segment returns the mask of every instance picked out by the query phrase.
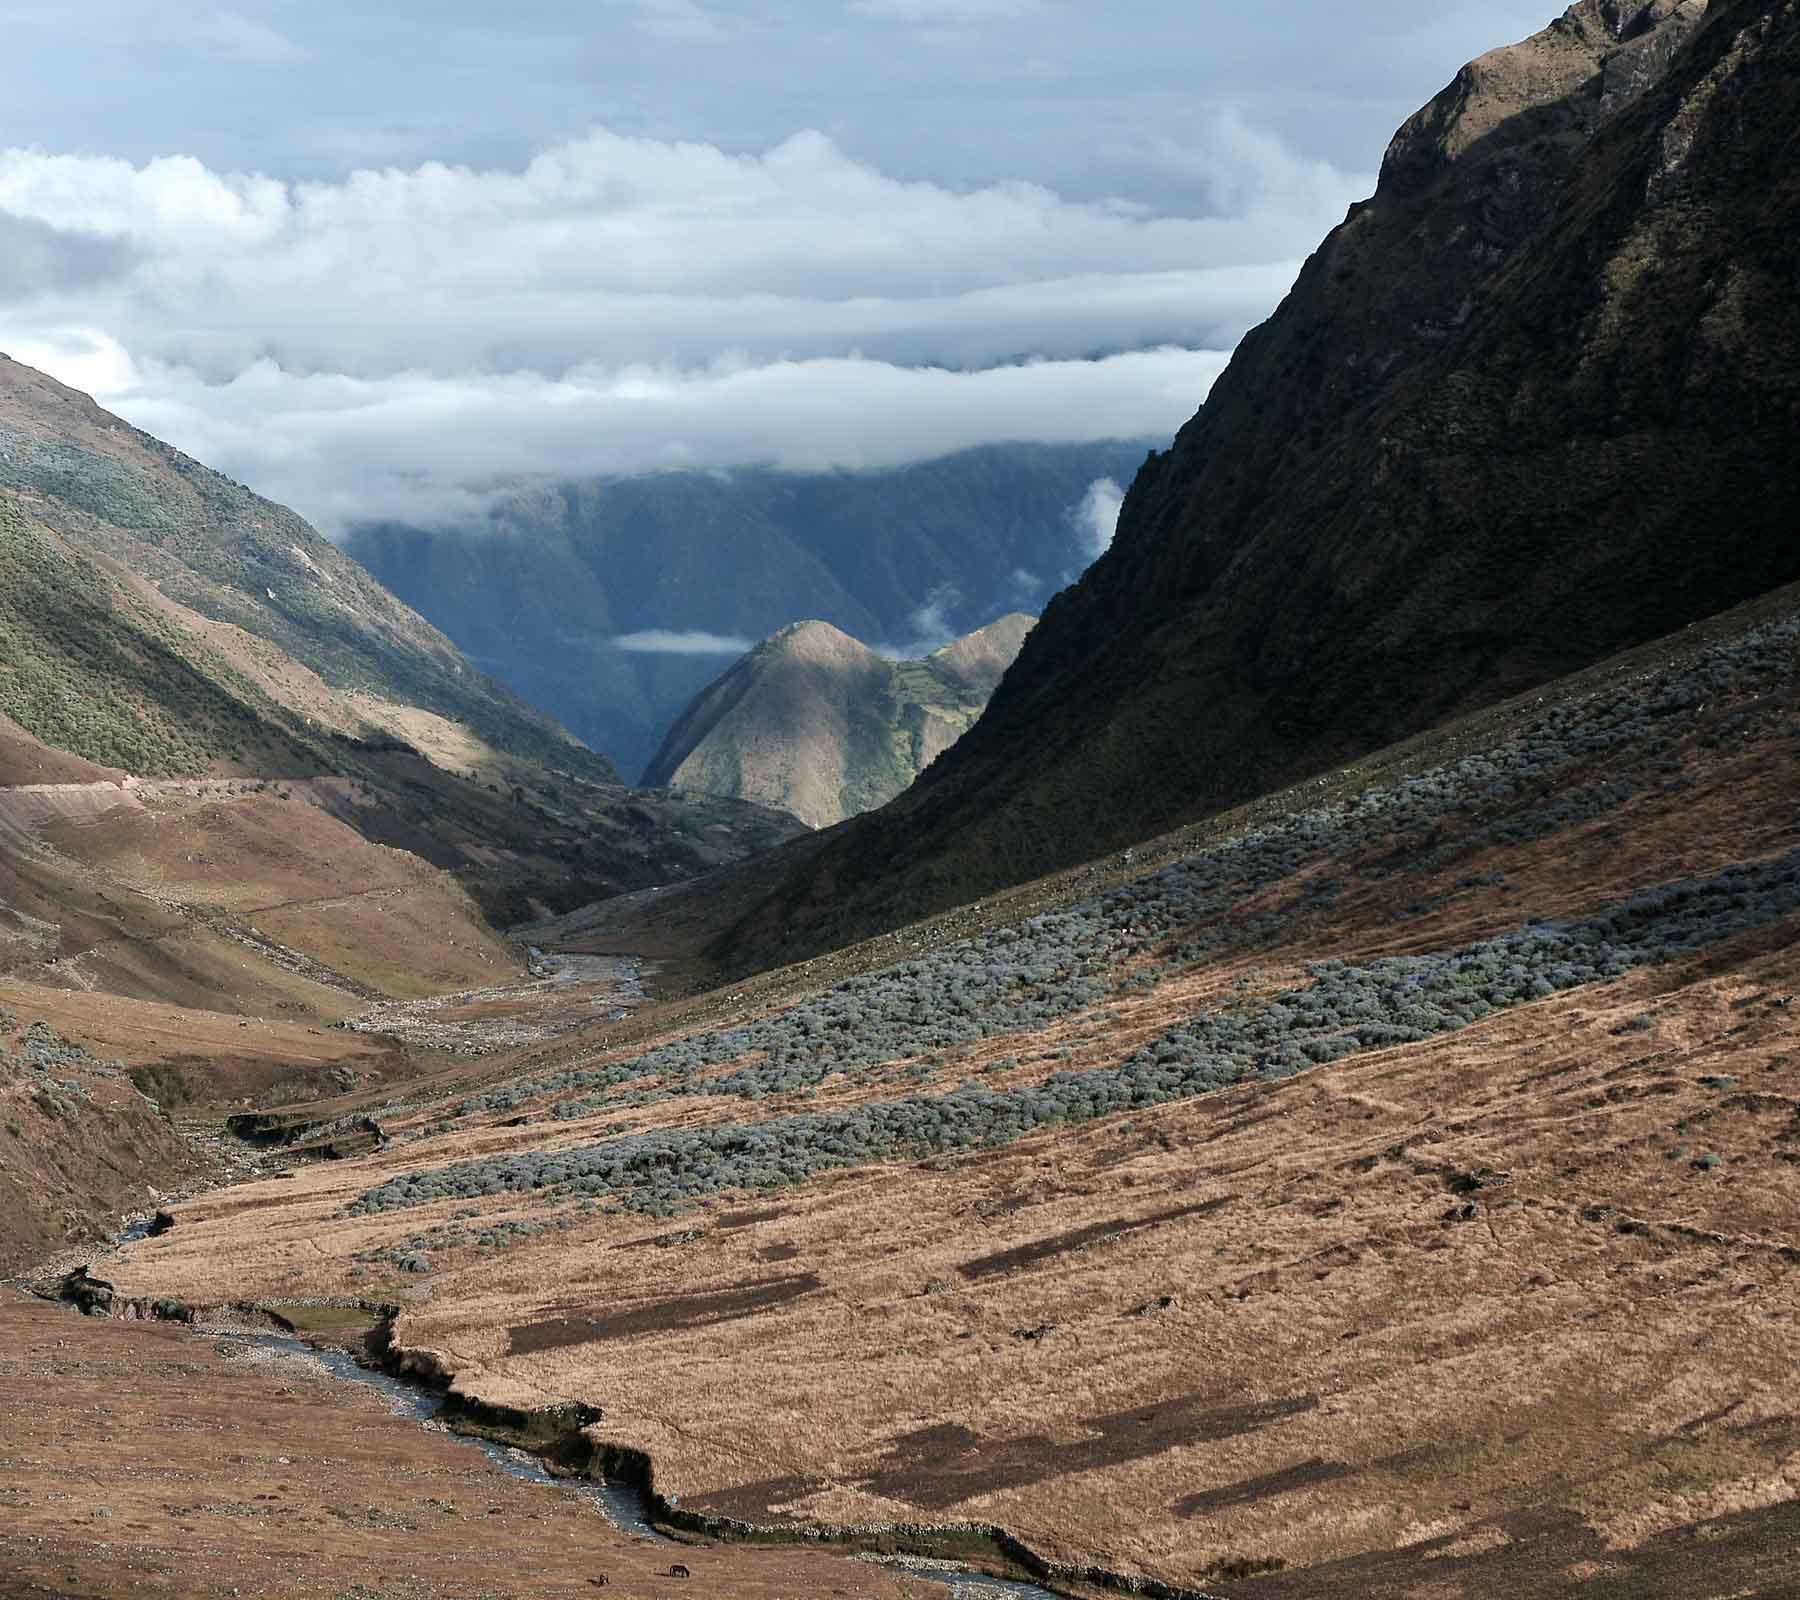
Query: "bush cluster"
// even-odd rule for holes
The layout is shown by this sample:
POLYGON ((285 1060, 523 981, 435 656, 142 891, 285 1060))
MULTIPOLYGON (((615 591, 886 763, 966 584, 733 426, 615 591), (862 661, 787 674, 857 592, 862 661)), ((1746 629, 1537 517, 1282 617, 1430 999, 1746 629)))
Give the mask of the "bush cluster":
POLYGON ((363 1194, 350 1209, 360 1216, 442 1199, 546 1190, 571 1198, 607 1196, 629 1210, 672 1216, 699 1196, 740 1188, 771 1188, 835 1168, 1007 1143, 1048 1124, 1074 1123, 1169 1102, 1243 1081, 1279 1079, 1312 1065, 1456 1030, 1503 1009, 1671 958, 1800 911, 1800 849, 1778 859, 1641 892, 1598 916, 1564 924, 1535 923, 1447 953, 1384 958, 1360 966, 1333 960, 1311 968, 1312 983, 1243 1009, 1197 1014, 1115 1067, 1055 1074, 1039 1084, 996 1090, 971 1082, 940 1096, 913 1096, 823 1113, 797 1113, 750 1124, 648 1130, 567 1152, 526 1152, 400 1175, 363 1194))
POLYGON ((500 1217, 469 1228, 467 1219, 479 1214, 477 1207, 458 1211, 450 1223, 435 1225, 397 1245, 371 1248, 352 1253, 351 1260, 367 1265, 389 1264, 407 1272, 424 1273, 431 1269, 431 1252, 471 1247, 484 1250, 504 1250, 516 1244, 574 1226, 576 1218, 572 1212, 544 1218, 500 1217))
MULTIPOLYGON (((1094 1005, 1112 991, 1105 975, 1120 947, 1117 919, 1085 909, 1040 916, 981 941, 966 941, 871 975, 859 976, 775 1016, 665 1044, 625 1063, 546 1075, 461 1101, 453 1115, 508 1109, 566 1091, 610 1091, 638 1080, 655 1078, 660 1087, 620 1103, 642 1103, 681 1094, 702 1093, 756 1099, 778 1094, 807 1092, 837 1074, 882 1070, 898 1058, 923 1057, 967 1047, 1005 1033, 1034 1029, 1094 1005), (737 1070, 702 1079, 702 1073, 735 1063, 737 1070)), ((546 1113, 563 1119, 587 1113, 606 1095, 554 1103, 546 1113)))
MULTIPOLYGON (((1281 912, 1231 916, 1233 904, 1310 866, 1416 830, 1425 835, 1451 813, 1471 813, 1452 844, 1415 844, 1364 866, 1364 872, 1435 871, 1455 856, 1493 844, 1521 844, 1625 805, 1638 790, 1623 777, 1540 798, 1557 773, 1571 764, 1635 745, 1653 753, 1672 744, 1710 701, 1794 675, 1800 618, 1788 618, 1705 648, 1690 660, 1549 708, 1513 739, 1389 784, 1370 786, 1348 801, 1290 813, 1081 903, 855 978, 770 1018, 673 1042, 625 1062, 540 1076, 461 1101, 451 1118, 534 1105, 535 1114, 568 1121, 609 1105, 644 1105, 683 1095, 808 1096, 836 1075, 864 1083, 931 1082, 947 1054, 1078 1014, 1125 988, 1144 988, 1223 950, 1249 948, 1282 935, 1288 922, 1281 912)), ((1301 909, 1329 905, 1338 893, 1338 879, 1319 874, 1301 895, 1301 909)))
MULTIPOLYGON (((78 1068, 89 1078, 124 1077, 122 1064, 98 1060, 86 1047, 61 1037, 42 1020, 34 1021, 14 1043, 14 1048, 0 1052, 0 1074, 15 1080, 25 1079, 29 1097, 43 1115, 63 1119, 73 1118, 94 1099, 89 1083, 80 1078, 58 1076, 78 1068)), ((9 1012, 0 1017, 0 1036, 14 1034, 18 1019, 9 1012)))

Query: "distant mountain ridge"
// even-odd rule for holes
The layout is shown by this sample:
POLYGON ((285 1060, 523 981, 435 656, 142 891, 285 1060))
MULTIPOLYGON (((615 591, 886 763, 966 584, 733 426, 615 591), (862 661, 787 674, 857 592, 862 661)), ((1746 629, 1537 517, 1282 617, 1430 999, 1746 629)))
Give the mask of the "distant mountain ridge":
POLYGON ((1037 619, 1015 612, 915 660, 890 660, 825 621, 808 620, 785 627, 732 666, 690 702, 645 773, 644 783, 745 799, 789 812, 818 829, 886 803, 903 790, 974 723, 1037 619))
POLYGON ((506 497, 476 530, 429 530, 389 523, 352 529, 343 548, 457 643, 483 670, 498 676, 633 776, 652 758, 678 714, 733 658, 730 640, 759 641, 798 618, 822 619, 856 638, 902 650, 922 634, 957 632, 1008 610, 1035 610, 1092 558, 1070 514, 1098 478, 1127 482, 1147 455, 1149 440, 1071 445, 994 445, 893 469, 808 474, 763 470, 669 472, 531 486, 506 497), (615 638, 657 632, 723 635, 727 642, 713 655, 618 648, 615 638), (930 627, 914 614, 935 605, 930 627))
POLYGON ((730 965, 767 965, 924 914, 1255 796, 1800 578, 1800 211, 1800 10, 1766 0, 1580 1, 1537 36, 1474 62, 1395 136, 1376 193, 1326 239, 1274 316, 1246 337, 1198 415, 1133 481, 1111 551, 1050 605, 978 726, 899 800, 833 838, 714 948, 730 965))

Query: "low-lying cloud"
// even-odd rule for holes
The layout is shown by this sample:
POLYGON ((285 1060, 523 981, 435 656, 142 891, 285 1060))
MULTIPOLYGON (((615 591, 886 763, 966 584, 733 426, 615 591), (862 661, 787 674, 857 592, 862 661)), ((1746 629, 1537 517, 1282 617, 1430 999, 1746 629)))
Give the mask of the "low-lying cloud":
MULTIPOLYGON (((439 377, 420 371, 366 380, 337 374, 296 375, 265 359, 224 385, 209 385, 184 368, 137 369, 121 349, 87 346, 72 363, 77 378, 110 393, 106 402, 149 431, 305 513, 330 533, 362 520, 388 518, 422 524, 479 524, 492 504, 528 479, 764 465, 800 472, 890 467, 983 443, 1078 442, 1098 436, 1151 437, 1172 432, 1193 411, 1228 358, 1225 352, 1160 349, 1089 361, 1040 361, 968 372, 844 358, 698 369, 586 367, 553 379, 534 373, 439 377)), ((30 347, 13 347, 15 357, 57 369, 30 347)))
MULTIPOLYGON (((1193 412, 1241 332, 1273 308, 1307 250, 1367 185, 1225 117, 1178 159, 1212 174, 1203 215, 1157 215, 1141 205, 1072 202, 1029 182, 961 190, 892 177, 851 158, 821 133, 802 133, 756 155, 601 132, 545 150, 519 171, 425 164, 297 185, 172 157, 144 163, 16 149, 0 153, 0 238, 28 246, 32 267, 0 273, 0 347, 90 391, 132 421, 311 516, 330 532, 377 515, 420 521, 476 511, 496 490, 521 477, 765 464, 800 470, 892 465, 978 444, 1169 435, 1193 412)), ((639 7, 673 25, 697 24, 697 7, 639 7)), ((220 22, 247 49, 257 40, 220 22)))
POLYGON ((1071 513, 1085 565, 1097 559, 1111 547, 1124 501, 1124 491, 1115 479, 1104 477, 1092 483, 1083 498, 1071 513))
POLYGON ((613 647, 629 653, 689 656, 739 656, 754 648, 755 641, 746 638, 701 631, 683 631, 652 629, 614 636, 613 647))

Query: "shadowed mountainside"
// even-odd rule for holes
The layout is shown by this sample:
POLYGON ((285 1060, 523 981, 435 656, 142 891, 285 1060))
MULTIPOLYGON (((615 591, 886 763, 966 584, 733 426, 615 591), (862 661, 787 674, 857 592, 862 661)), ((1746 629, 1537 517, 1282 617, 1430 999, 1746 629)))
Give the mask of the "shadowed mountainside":
POLYGON ((1540 35, 1472 63, 1392 141, 1377 193, 1326 239, 1275 316, 1247 337, 1196 419, 1133 482, 1112 551, 1051 605, 977 727, 904 796, 812 855, 717 948, 739 968, 793 958, 1233 803, 1671 629, 1800 575, 1800 167, 1800 16, 1767 0, 1631 6, 1582 0, 1540 35))
POLYGON ((740 660, 692 701, 645 772, 644 783, 751 800, 792 813, 813 828, 828 826, 893 799, 975 722, 1036 619, 1014 612, 919 659, 891 661, 826 622, 808 621, 787 626, 740 660))

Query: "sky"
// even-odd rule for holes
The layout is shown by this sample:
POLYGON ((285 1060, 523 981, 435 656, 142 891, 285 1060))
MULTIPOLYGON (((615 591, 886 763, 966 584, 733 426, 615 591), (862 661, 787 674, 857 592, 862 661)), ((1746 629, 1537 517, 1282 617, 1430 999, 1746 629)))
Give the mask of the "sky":
MULTIPOLYGON (((1242 333, 1271 312, 1311 248, 1373 184, 1388 137, 1468 59, 1548 22, 1547 0, 1242 4, 1033 0, 517 0, 504 7, 453 0, 371 7, 327 0, 168 7, 129 0, 0 3, 7 94, 0 96, 0 349, 92 394, 131 421, 301 511, 331 535, 372 516, 430 524, 477 517, 495 493, 525 477, 758 464, 808 470, 892 465, 982 443, 1169 436, 1196 409, 1242 333)), ((1111 486, 1082 511, 1104 544, 1111 486)))

